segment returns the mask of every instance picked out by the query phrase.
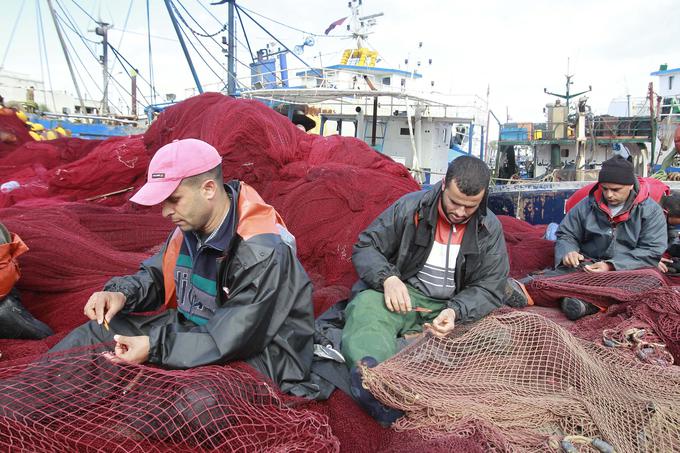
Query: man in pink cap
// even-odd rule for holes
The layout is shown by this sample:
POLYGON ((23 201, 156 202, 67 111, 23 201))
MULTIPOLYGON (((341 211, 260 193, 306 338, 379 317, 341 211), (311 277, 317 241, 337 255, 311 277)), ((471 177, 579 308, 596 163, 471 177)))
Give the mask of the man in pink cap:
POLYGON ((172 368, 185 369, 203 365, 243 360, 277 383, 283 391, 312 397, 313 387, 307 382, 312 361, 314 322, 310 280, 296 257, 294 239, 273 207, 265 203, 253 188, 236 180, 223 184, 222 158, 214 147, 199 139, 174 140, 160 149, 150 162, 146 183, 130 200, 136 203, 149 206, 161 204, 163 216, 175 223, 174 230, 159 253, 144 261, 136 275, 112 278, 101 292, 94 293, 85 304, 84 313, 91 321, 76 329, 54 347, 53 351, 114 341, 116 359, 136 363, 150 363, 172 368), (143 316, 128 313, 156 311, 164 305, 167 309, 158 314, 143 316))

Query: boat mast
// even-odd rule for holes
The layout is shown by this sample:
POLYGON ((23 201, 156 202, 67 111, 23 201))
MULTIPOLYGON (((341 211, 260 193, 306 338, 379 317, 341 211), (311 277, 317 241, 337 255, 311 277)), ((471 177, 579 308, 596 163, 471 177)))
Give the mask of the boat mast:
POLYGON ((357 49, 364 48, 366 44, 365 41, 367 39, 369 27, 370 27, 376 24, 375 18, 385 15, 382 12, 362 17, 359 16, 359 8, 361 4, 361 0, 352 0, 349 4, 351 11, 351 15, 348 27, 348 30, 357 41, 357 49))
POLYGON ((48 5, 60 42, 70 73, 73 82, 79 101, 82 115, 87 113, 85 107, 81 93, 76 79, 74 70, 63 37, 54 9, 52 2, 52 0, 47 0, 48 5))
POLYGON ((170 18, 183 51, 185 57, 189 66, 191 72, 198 91, 201 95, 203 93, 203 89, 199 79, 187 48, 183 38, 182 33, 173 12, 173 7, 171 4, 171 0, 164 0, 170 18))
POLYGON ((235 22, 234 18, 235 4, 235 0, 228 0, 228 31, 229 35, 228 42, 228 48, 227 61, 228 65, 227 84, 228 95, 233 96, 235 95, 236 88, 235 71, 235 22))
POLYGON ((109 77, 108 70, 108 31, 111 27, 110 24, 101 21, 96 24, 98 25, 94 31, 97 35, 102 37, 102 43, 103 49, 101 58, 103 83, 102 115, 109 115, 108 86, 109 77))

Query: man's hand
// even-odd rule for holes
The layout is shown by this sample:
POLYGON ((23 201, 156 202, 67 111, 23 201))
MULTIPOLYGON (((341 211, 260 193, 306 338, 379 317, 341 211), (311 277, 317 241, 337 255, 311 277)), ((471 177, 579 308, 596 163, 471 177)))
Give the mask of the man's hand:
POLYGON ((433 320, 432 324, 426 323, 424 324, 424 328, 430 331, 434 335, 440 338, 444 337, 453 331, 455 324, 455 310, 448 308, 441 311, 439 315, 433 320))
POLYGON ((149 359, 150 343, 149 336, 131 336, 115 335, 114 340, 116 341, 115 352, 115 358, 131 363, 140 364, 144 363, 149 359))
POLYGON ((565 266, 574 268, 578 267, 580 263, 585 257, 577 251, 572 251, 563 256, 562 262, 565 266))
POLYGON ((613 266, 609 263, 602 261, 588 265, 584 266, 584 271, 592 273, 605 272, 614 270, 613 266))
POLYGON ((411 311, 411 303, 409 294, 406 285, 396 276, 390 276, 383 282, 385 304, 388 310, 403 313, 411 311))
POLYGON ((669 268, 668 269, 668 264, 670 264, 674 261, 671 259, 665 258, 661 258, 660 262, 657 265, 658 270, 663 273, 667 273, 669 268))
POLYGON ((92 294, 84 308, 84 313, 90 320, 95 320, 101 325, 106 318, 107 323, 124 307, 126 300, 126 296, 120 292, 105 292, 96 292, 92 294))

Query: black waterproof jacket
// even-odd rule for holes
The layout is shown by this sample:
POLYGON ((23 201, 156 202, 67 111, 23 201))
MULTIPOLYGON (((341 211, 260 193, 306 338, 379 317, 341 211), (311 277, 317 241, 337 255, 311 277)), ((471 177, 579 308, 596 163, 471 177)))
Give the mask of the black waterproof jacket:
MULTIPOLYGON (((234 238, 225 252, 219 268, 217 282, 218 308, 206 325, 197 325, 190 322, 155 326, 150 331, 150 362, 169 367, 182 369, 237 360, 245 360, 278 384, 282 390, 300 395, 305 394, 304 385, 309 376, 313 355, 313 341, 314 325, 311 283, 292 247, 270 228, 266 232, 255 225, 268 213, 276 214, 272 207, 265 204, 254 190, 237 181, 231 181, 235 196, 232 204, 238 207, 238 224, 234 225, 234 238), (244 190, 255 194, 257 200, 250 200, 249 208, 244 209, 244 190), (249 225, 249 234, 245 238, 241 226, 249 225)), ((136 275, 114 278, 105 286, 105 290, 123 292, 127 298, 124 312, 141 312, 159 309, 165 300, 164 269, 164 255, 172 241, 172 235, 163 250, 144 262, 136 275)))
MULTIPOLYGON (((414 276, 423 268, 433 246, 438 216, 438 205, 441 201, 442 186, 438 184, 433 189, 407 194, 398 200, 380 215, 361 233, 353 251, 352 260, 361 280, 354 286, 354 292, 369 288, 383 292, 383 283, 389 276, 396 276, 405 281, 414 276)), ((501 224, 495 215, 487 209, 486 194, 476 213, 470 218, 462 241, 455 268, 455 294, 445 303, 456 312, 456 322, 470 322, 480 319, 501 305, 509 269, 509 263, 501 224)))

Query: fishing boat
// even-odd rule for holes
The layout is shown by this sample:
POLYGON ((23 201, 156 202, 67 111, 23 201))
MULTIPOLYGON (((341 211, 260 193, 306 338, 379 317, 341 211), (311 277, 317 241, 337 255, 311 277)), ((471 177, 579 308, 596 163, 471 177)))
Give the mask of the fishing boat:
POLYGON ((680 69, 671 70, 663 69, 651 74, 659 76, 659 91, 658 96, 650 82, 647 98, 632 111, 629 99, 625 116, 607 115, 593 115, 583 95, 591 89, 576 93, 570 93, 571 75, 567 75, 565 94, 546 93, 559 97, 556 101, 545 106, 546 123, 505 123, 500 125, 495 171, 497 185, 492 188, 490 206, 496 213, 508 215, 536 224, 558 223, 565 216, 564 203, 575 191, 596 179, 602 162, 616 154, 629 159, 633 163, 638 176, 647 177, 654 173, 662 179, 670 179, 668 183, 673 191, 680 189, 672 176, 667 177, 665 171, 670 175, 678 170, 673 167, 675 153, 674 138, 680 126, 678 103, 680 91, 673 83, 674 74, 680 73, 680 69), (576 106, 569 103, 570 99, 581 97, 576 106))

